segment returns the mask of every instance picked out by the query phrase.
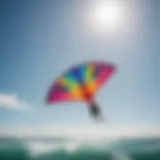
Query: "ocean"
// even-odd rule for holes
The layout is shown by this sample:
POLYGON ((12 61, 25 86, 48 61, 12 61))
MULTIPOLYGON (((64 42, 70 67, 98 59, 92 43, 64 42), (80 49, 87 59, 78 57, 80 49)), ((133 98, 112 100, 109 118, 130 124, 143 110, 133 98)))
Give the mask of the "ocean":
POLYGON ((125 138, 108 140, 94 141, 86 141, 88 140, 82 141, 73 139, 69 139, 54 137, 44 138, 40 137, 36 138, 35 137, 31 138, 25 138, 9 137, 1 137, 0 142, 0 160, 160 160, 160 138, 147 137, 125 138))

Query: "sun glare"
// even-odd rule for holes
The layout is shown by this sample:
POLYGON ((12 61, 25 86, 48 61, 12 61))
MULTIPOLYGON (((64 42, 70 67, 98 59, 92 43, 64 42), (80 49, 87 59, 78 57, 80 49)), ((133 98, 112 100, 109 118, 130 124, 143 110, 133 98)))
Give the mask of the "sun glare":
POLYGON ((97 7, 97 9, 95 13, 95 17, 97 21, 98 24, 99 22, 99 25, 114 25, 118 22, 119 16, 118 10, 117 6, 113 5, 106 5, 108 4, 97 7))
POLYGON ((120 23, 122 19, 122 12, 120 6, 118 2, 117 3, 113 1, 107 1, 103 2, 97 2, 94 7, 93 7, 90 15, 90 19, 92 22, 93 27, 98 28, 96 29, 102 30, 103 28, 107 29, 108 28, 112 29, 116 27, 120 26, 120 23))

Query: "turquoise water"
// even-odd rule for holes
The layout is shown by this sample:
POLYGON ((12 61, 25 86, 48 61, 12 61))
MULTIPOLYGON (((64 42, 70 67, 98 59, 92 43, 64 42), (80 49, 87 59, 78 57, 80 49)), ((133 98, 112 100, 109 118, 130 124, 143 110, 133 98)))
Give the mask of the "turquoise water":
POLYGON ((108 143, 108 141, 96 142, 81 142, 69 140, 56 140, 56 138, 46 139, 37 139, 39 140, 29 139, 25 140, 14 138, 0 138, 0 160, 89 160, 87 159, 94 160, 150 160, 160 160, 160 139, 152 138, 123 139, 108 143))

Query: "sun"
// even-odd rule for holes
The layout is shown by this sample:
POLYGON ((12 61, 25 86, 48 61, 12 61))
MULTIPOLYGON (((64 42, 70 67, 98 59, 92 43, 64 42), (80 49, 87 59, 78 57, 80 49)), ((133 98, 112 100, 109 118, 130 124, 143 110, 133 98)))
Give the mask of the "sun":
POLYGON ((102 4, 100 5, 99 5, 95 11, 95 18, 98 24, 103 26, 104 25, 110 25, 112 26, 116 24, 117 23, 118 23, 119 18, 119 14, 120 14, 117 6, 112 4, 102 4))
POLYGON ((98 2, 93 6, 92 7, 90 14, 90 18, 92 26, 93 27, 98 28, 100 30, 109 28, 112 29, 119 26, 122 20, 122 13, 121 8, 118 2, 116 2, 112 0, 113 1, 108 1, 98 2))

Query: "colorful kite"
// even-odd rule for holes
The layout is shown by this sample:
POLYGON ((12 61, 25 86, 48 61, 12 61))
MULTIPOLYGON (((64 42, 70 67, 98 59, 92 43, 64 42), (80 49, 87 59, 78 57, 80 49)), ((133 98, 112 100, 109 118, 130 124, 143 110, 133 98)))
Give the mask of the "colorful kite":
POLYGON ((89 63, 85 63, 74 66, 67 71, 63 74, 55 81, 51 87, 47 96, 47 103, 49 104, 53 104, 58 102, 71 101, 83 101, 87 102, 90 106, 91 113, 94 117, 99 115, 99 110, 94 100, 94 97, 99 88, 104 84, 105 81, 106 83, 115 71, 115 66, 109 63, 101 62, 87 62, 89 63))

